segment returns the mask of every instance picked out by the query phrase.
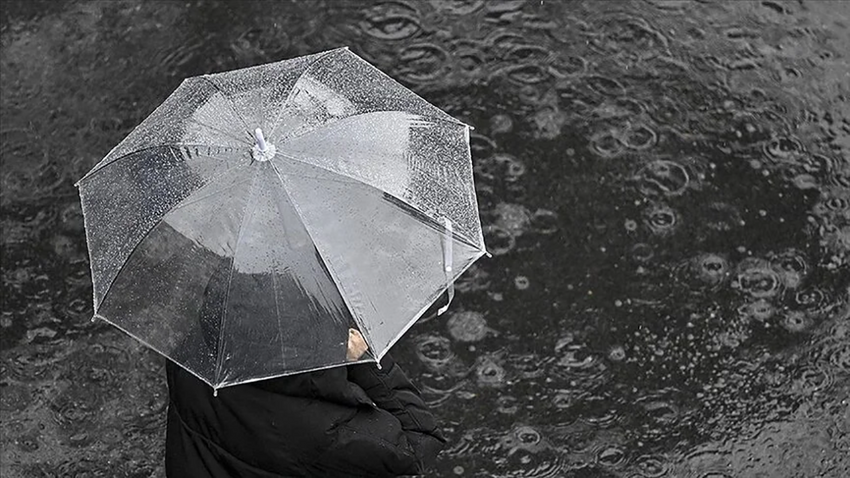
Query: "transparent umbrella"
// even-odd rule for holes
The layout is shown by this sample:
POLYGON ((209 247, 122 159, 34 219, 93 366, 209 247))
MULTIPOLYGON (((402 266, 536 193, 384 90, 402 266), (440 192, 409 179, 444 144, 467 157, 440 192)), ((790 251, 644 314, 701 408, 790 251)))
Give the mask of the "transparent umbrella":
POLYGON ((344 364, 349 327, 360 330, 371 350, 364 361, 377 361, 451 284, 458 276, 486 252, 477 209, 469 146, 469 127, 420 98, 348 50, 340 49, 250 68, 186 79, 174 93, 78 182, 92 270, 95 318, 102 318, 182 366, 215 388, 344 364))

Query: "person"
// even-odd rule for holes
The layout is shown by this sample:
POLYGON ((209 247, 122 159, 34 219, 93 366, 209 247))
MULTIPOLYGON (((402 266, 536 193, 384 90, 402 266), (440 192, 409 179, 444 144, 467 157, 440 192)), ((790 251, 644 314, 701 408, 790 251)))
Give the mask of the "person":
MULTIPOLYGON (((374 363, 361 363, 244 384, 220 389, 216 397, 208 385, 169 359, 166 366, 169 394, 166 446, 166 473, 169 478, 269 477, 385 477, 422 474, 432 465, 446 441, 418 391, 391 357, 384 355, 379 369, 374 363)), ((358 360, 367 350, 366 342, 356 329, 350 329, 346 357, 351 362, 358 360)))

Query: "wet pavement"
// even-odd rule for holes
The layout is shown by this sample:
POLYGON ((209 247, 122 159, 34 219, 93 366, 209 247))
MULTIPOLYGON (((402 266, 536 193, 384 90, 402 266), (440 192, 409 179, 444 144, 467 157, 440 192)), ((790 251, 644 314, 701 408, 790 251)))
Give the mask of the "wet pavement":
POLYGON ((73 184, 175 89, 184 77, 274 61, 346 45, 433 103, 475 127, 471 142, 485 238, 494 258, 481 261, 463 276, 449 314, 418 323, 393 351, 439 415, 450 442, 434 476, 517 477, 850 477, 850 72, 850 2, 659 0, 625 2, 485 0, 258 2, 137 2, 4 2, 0 32, 0 125, 3 306, 0 318, 0 398, 3 477, 162 477, 165 399, 164 360, 107 325, 91 322, 91 286, 80 204, 73 184))

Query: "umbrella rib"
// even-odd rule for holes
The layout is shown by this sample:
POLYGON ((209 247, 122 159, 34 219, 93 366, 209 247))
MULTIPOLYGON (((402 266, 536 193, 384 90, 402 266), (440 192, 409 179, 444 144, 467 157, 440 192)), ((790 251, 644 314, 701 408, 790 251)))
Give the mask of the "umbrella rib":
MULTIPOLYGON (((96 167, 90 171, 83 177, 76 182, 77 187, 84 180, 88 179, 95 174, 112 165, 119 161, 127 158, 136 154, 142 153, 162 148, 163 149, 168 148, 172 149, 182 147, 195 147, 218 148, 229 150, 236 150, 233 146, 214 145, 195 143, 180 144, 163 144, 139 149, 128 152, 99 167, 96 167)), ((212 156, 207 154, 201 156, 212 156)))
POLYGON ((282 365, 285 369, 286 364, 284 344, 284 336, 282 328, 281 318, 280 313, 280 307, 278 297, 277 282, 276 277, 277 275, 276 270, 271 273, 272 279, 273 291, 275 304, 275 308, 278 326, 280 345, 281 343, 281 359, 282 365))
MULTIPOLYGON (((234 166, 212 177, 202 186, 193 193, 188 196, 182 201, 164 213, 139 240, 126 257, 129 259, 151 232, 161 224, 168 213, 182 206, 184 202, 190 198, 194 194, 202 190, 223 177, 228 173, 233 171, 241 166, 241 165, 234 166)), ((105 302, 114 283, 117 278, 125 268, 129 261, 128 260, 124 262, 115 275, 107 288, 99 304, 94 304, 96 314, 99 305, 105 302)))
MULTIPOLYGON (((287 158, 316 168, 341 178, 345 178, 349 179, 348 183, 358 183, 370 188, 374 189, 386 197, 392 198, 389 202, 406 211, 414 213, 416 216, 426 220, 425 222, 440 231, 444 231, 445 228, 442 222, 432 217, 424 211, 366 182, 359 179, 327 168, 281 152, 276 153, 287 158)), ((452 236, 459 241, 475 249, 482 249, 467 237, 461 235, 458 231, 453 231, 452 236)), ((315 177, 311 178, 344 183, 348 182, 342 179, 330 179, 315 177)), ((286 173, 293 176, 312 177, 310 176, 291 173, 286 173)), ((275 166, 275 171, 281 174, 275 166)))
POLYGON ((306 223, 304 223, 302 214, 299 208, 287 190, 285 182, 281 173, 274 161, 269 161, 281 184, 281 188, 296 212, 308 236, 313 243, 316 250, 317 255, 325 265, 332 281, 339 291, 340 295, 350 314, 357 324, 369 348, 375 352, 370 336, 366 333, 366 329, 359 316, 355 312, 344 292, 344 288, 341 283, 337 278, 334 270, 318 248, 317 243, 306 223))
MULTIPOLYGON (((289 103, 298 84, 307 72, 311 70, 315 64, 332 54, 346 51, 359 61, 367 65, 376 71, 386 80, 405 89, 415 98, 437 110, 442 111, 435 106, 382 71, 370 64, 358 55, 350 51, 349 47, 344 47, 332 50, 319 57, 304 70, 293 84, 293 86, 281 106, 277 116, 274 122, 269 137, 274 132, 279 124, 280 117, 286 107, 289 103)), ((471 128, 473 127, 445 113, 446 118, 442 118, 422 115, 421 116, 430 118, 471 128)), ((312 129, 307 132, 315 130, 312 129)))
MULTIPOLYGON (((344 120, 377 113, 410 113, 403 110, 375 110, 373 111, 366 111, 343 117, 334 118, 335 121, 330 121, 305 130, 296 135, 284 139, 284 141, 280 142, 280 145, 284 145, 291 141, 298 139, 344 120)), ((470 126, 446 119, 428 115, 424 115, 416 113, 415 115, 423 119, 428 121, 445 123, 451 125, 467 127, 471 128, 470 126)))
POLYGON ((299 74, 298 78, 293 82, 292 87, 284 100, 281 104, 280 108, 272 124, 272 128, 268 134, 271 138, 279 123, 284 110, 289 103, 295 90, 299 82, 310 69, 323 58, 345 48, 336 48, 338 49, 331 50, 320 56, 319 56, 299 74))
POLYGON ((217 91, 221 93, 223 97, 227 100, 237 118, 239 118, 242 122, 246 129, 245 131, 250 135, 252 130, 248 125, 245 119, 239 112, 236 108, 235 104, 230 96, 223 91, 219 86, 205 75, 199 77, 213 86, 217 91))
POLYGON ((253 214, 256 209, 256 204, 251 204, 254 193, 256 180, 260 171, 258 168, 252 181, 245 208, 246 208, 245 214, 242 219, 234 248, 227 285, 221 324, 219 331, 218 345, 216 350, 217 354, 215 376, 215 382, 220 383, 219 377, 223 358, 222 350, 224 334, 226 327, 227 311, 236 259, 238 255, 239 246, 243 237, 245 225, 249 216, 253 216, 253 214))

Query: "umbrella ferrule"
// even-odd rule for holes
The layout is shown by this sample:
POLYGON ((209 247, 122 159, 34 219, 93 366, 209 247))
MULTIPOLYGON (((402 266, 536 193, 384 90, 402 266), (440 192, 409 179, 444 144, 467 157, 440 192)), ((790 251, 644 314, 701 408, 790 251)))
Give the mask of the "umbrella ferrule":
POLYGON ((262 131, 259 127, 254 130, 254 136, 256 143, 252 150, 252 155, 253 159, 263 162, 272 159, 275 154, 275 145, 266 142, 262 131))

